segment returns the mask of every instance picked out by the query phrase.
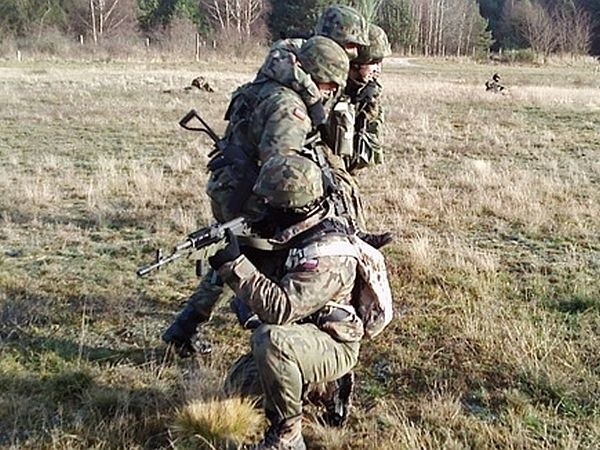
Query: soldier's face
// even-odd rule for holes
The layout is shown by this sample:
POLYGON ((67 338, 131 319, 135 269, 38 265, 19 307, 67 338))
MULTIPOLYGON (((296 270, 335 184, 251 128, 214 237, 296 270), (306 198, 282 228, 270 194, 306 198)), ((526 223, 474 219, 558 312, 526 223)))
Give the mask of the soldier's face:
POLYGON ((338 87, 337 83, 329 82, 327 83, 317 83, 317 87, 318 87, 321 94, 321 96, 324 101, 334 96, 337 91, 338 87))
POLYGON ((382 61, 373 62, 366 64, 355 64, 351 65, 349 76, 352 80, 364 83, 375 80, 380 76, 382 68, 382 61))
POLYGON ((327 114, 329 114, 329 112, 334 103, 339 86, 335 83, 330 83, 317 83, 321 96, 323 106, 327 114))

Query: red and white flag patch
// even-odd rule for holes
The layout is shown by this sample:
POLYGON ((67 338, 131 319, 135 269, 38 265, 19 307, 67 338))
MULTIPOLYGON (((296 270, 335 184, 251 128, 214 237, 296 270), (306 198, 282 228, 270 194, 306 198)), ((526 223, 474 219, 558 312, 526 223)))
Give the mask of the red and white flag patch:
POLYGON ((301 108, 297 107, 296 107, 293 112, 293 115, 296 117, 301 120, 305 120, 306 118, 306 113, 301 108))

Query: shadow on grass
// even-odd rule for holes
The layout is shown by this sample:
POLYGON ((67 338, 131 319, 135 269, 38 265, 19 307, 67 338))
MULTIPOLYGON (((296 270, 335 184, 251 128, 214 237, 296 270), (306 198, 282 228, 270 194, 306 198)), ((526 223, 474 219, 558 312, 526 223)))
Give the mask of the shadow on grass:
MULTIPOLYGON (((24 376, 0 375, 0 389, 3 393, 4 413, 0 414, 0 446, 9 445, 15 448, 42 448, 76 436, 77 448, 95 447, 99 442, 110 448, 124 448, 131 446, 138 448, 165 448, 168 444, 168 419, 179 394, 172 389, 168 390, 146 387, 134 388, 101 384, 97 382, 89 371, 84 368, 67 370, 54 374, 31 374, 24 376)), ((54 448, 71 448, 69 442, 54 448)))
POLYGON ((4 351, 11 351, 19 353, 24 361, 30 360, 35 363, 35 359, 42 353, 53 353, 62 360, 70 362, 77 362, 86 361, 112 365, 117 362, 137 365, 152 362, 160 363, 168 360, 169 356, 166 347, 153 347, 143 348, 128 346, 123 346, 117 349, 106 346, 91 346, 60 337, 39 336, 23 329, 7 329, 0 327, 0 344, 4 351))

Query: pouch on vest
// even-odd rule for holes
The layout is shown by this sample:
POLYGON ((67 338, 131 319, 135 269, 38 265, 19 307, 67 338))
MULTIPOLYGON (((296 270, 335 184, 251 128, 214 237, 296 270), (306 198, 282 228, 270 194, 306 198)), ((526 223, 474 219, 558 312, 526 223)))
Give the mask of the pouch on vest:
POLYGON ((211 205, 214 217, 220 221, 227 221, 238 216, 244 209, 244 205, 251 195, 253 187, 259 172, 253 148, 247 145, 235 144, 240 141, 239 136, 246 136, 248 122, 257 101, 256 92, 259 87, 260 83, 247 83, 236 90, 233 95, 224 118, 229 122, 223 142, 223 150, 214 155, 207 165, 210 173, 206 191, 211 200, 211 205))
POLYGON ((227 145, 223 152, 218 153, 208 164, 210 174, 206 189, 207 193, 211 199, 213 214, 218 221, 226 221, 238 216, 243 211, 245 203, 252 193, 252 188, 258 175, 259 168, 249 154, 252 149, 234 145, 227 145))
POLYGON ((332 145, 332 149, 336 155, 346 158, 352 157, 353 153, 353 147, 354 125, 355 118, 354 107, 350 102, 345 99, 341 99, 336 104, 330 114, 330 126, 332 131, 331 136, 333 140, 332 145))
POLYGON ((354 299, 354 305, 360 318, 363 320, 366 338, 372 338, 380 334, 393 318, 393 301, 385 264, 385 260, 382 253, 356 236, 352 236, 351 239, 358 254, 357 294, 354 299))

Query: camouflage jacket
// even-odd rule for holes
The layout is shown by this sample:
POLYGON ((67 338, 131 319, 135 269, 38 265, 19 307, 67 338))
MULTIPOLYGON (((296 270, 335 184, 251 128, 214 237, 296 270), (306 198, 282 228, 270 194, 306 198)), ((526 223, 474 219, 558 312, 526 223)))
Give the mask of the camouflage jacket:
POLYGON ((505 87, 498 82, 492 79, 485 82, 486 91, 491 91, 495 93, 500 93, 504 91, 505 87))
POLYGON ((331 248, 351 243, 345 235, 336 233, 323 234, 319 233, 316 238, 305 240, 294 245, 289 251, 283 277, 277 281, 273 281, 263 274, 243 255, 221 267, 219 273, 224 281, 234 290, 239 299, 258 315, 262 322, 281 325, 297 322, 313 322, 338 340, 347 342, 360 340, 364 332, 362 323, 351 304, 357 269, 357 262, 354 257, 342 255, 335 256, 336 251, 330 251, 327 255, 306 259, 301 257, 303 249, 313 244, 331 248))
POLYGON ((230 122, 224 137, 231 142, 246 146, 250 149, 256 162, 260 161, 264 162, 270 157, 282 151, 297 150, 303 147, 312 129, 306 106, 297 93, 275 81, 263 80, 242 86, 234 94, 228 113, 227 118, 230 122))
POLYGON ((274 155, 300 151, 306 144, 311 135, 312 127, 305 105, 296 92, 272 80, 262 80, 246 84, 236 90, 231 101, 225 117, 229 122, 223 139, 224 149, 215 155, 208 165, 210 173, 206 191, 210 198, 214 217, 221 222, 230 220, 242 214, 248 217, 259 217, 262 213, 262 202, 251 193, 260 165, 274 155))
MULTIPOLYGON (((297 93, 308 108, 320 102, 321 96, 318 88, 311 76, 302 70, 297 62, 296 53, 306 41, 303 39, 284 39, 274 43, 258 73, 257 80, 265 78, 275 81, 285 86, 290 88, 297 93)), ((314 118, 314 126, 319 125, 325 121, 325 117, 314 118)))
POLYGON ((364 167, 383 163, 382 136, 385 117, 381 102, 382 86, 375 80, 365 84, 349 80, 345 92, 355 108, 354 159, 348 168, 351 172, 364 167))

